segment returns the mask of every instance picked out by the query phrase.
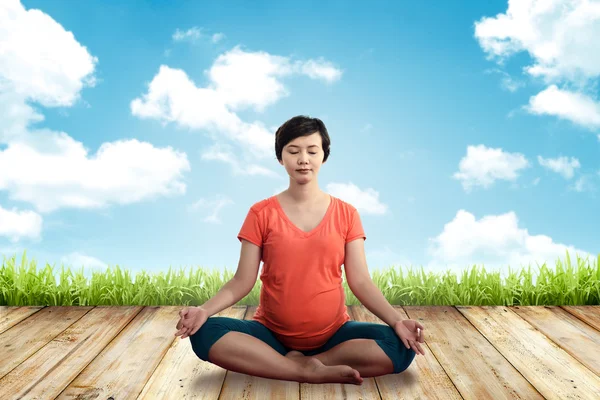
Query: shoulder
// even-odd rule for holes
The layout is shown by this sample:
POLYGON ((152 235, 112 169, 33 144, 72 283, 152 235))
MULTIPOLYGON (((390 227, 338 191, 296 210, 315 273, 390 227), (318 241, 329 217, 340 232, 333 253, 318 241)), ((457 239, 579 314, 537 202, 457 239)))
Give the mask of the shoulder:
POLYGON ((358 210, 356 208, 351 204, 343 200, 332 195, 331 196, 333 201, 337 203, 338 208, 342 211, 351 215, 358 210))
POLYGON ((357 208, 348 202, 334 196, 331 196, 333 201, 335 202, 336 208, 336 213, 341 220, 349 224, 355 219, 358 212, 357 208))
POLYGON ((259 201, 254 203, 250 208, 250 211, 254 212, 258 215, 262 214, 266 210, 272 208, 274 204, 274 196, 271 196, 271 197, 263 199, 259 201))

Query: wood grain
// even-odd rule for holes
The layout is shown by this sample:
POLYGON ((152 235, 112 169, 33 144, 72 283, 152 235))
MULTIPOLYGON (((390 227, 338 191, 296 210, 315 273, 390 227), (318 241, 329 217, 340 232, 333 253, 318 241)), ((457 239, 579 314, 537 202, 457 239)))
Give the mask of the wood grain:
MULTIPOLYGON (((365 379, 362 386, 334 384, 318 385, 260 378, 236 373, 199 359, 192 350, 189 340, 174 336, 181 306, 15 307, 0 307, 0 399, 108 398, 121 399, 190 398, 207 400, 224 399, 317 399, 325 398, 356 399, 478 399, 491 398, 532 399, 600 399, 600 306, 526 306, 510 307, 394 306, 404 318, 419 320, 424 326, 425 356, 418 355, 408 369, 400 373, 365 379)), ((348 306, 351 319, 384 324, 363 306, 348 306)), ((251 319, 257 307, 233 306, 216 315, 251 319)))
POLYGON ((61 399, 82 398, 99 398, 130 399, 138 396, 171 345, 174 339, 173 327, 178 319, 179 306, 146 306, 135 317, 67 387, 57 398, 61 399))
POLYGON ((72 325, 94 307, 57 306, 46 307, 20 322, 0 335, 0 347, 2 351, 0 354, 0 378, 2 378, 20 364, 57 337, 66 329, 72 325))
MULTIPOLYGON (((140 311, 144 307, 122 307, 100 306, 92 309, 53 339, 28 358, 0 380, 0 399, 16 398, 41 399, 55 399, 75 378, 140 311)), ((57 326, 65 324, 66 313, 60 316, 53 312, 52 319, 57 326)))
POLYGON ((40 310, 44 308, 44 306, 0 306, 0 334, 11 328, 40 310))
MULTIPOLYGON (((464 399, 525 399, 530 400, 543 398, 538 392, 503 355, 498 349, 488 342, 474 326, 453 306, 403 306, 407 316, 411 319, 420 321, 424 326, 424 338, 430 350, 464 399)), ((470 310, 479 310, 476 306, 470 310)))
MULTIPOLYGON (((547 399, 600 399, 600 378, 508 307, 501 306, 464 307, 459 306, 457 308, 474 326, 519 372, 524 377, 547 399)), ((509 384, 514 387, 514 381, 509 384)))
POLYGON ((596 374, 600 376, 600 332, 568 312, 557 306, 516 306, 511 309, 518 315, 545 335, 569 354, 591 370, 596 374))
MULTIPOLYGON (((138 399, 178 399, 217 400, 220 394, 227 370, 199 358, 193 351, 189 337, 183 339, 179 336, 175 337, 176 327, 179 318, 179 314, 173 324, 172 333, 174 340, 142 391, 138 399)), ((214 315, 216 316, 240 319, 245 316, 247 306, 232 306, 214 315)))
MULTIPOLYGON (((409 367, 399 374, 389 374, 375 378, 382 399, 449 399, 461 399, 460 395, 428 347, 427 342, 427 336, 421 345, 426 355, 417 355, 409 367)), ((357 321, 376 323, 385 325, 386 324, 362 305, 351 307, 352 313, 357 321)), ((403 319, 409 319, 403 309, 399 307, 394 307, 403 319)))
POLYGON ((559 306, 563 309, 578 318, 600 332, 600 305, 596 305, 594 306, 559 306))

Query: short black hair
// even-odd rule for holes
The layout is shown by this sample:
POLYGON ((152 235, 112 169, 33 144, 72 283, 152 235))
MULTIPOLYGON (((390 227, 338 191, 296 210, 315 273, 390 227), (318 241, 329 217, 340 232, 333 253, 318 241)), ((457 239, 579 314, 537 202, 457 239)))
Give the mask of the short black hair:
POLYGON ((282 161, 282 149, 291 141, 302 136, 308 136, 317 132, 319 132, 322 139, 322 146, 324 153, 323 163, 327 160, 330 153, 330 147, 331 141, 326 127, 322 120, 318 118, 312 118, 304 115, 300 115, 291 118, 280 126, 276 132, 275 137, 275 150, 278 161, 282 161))

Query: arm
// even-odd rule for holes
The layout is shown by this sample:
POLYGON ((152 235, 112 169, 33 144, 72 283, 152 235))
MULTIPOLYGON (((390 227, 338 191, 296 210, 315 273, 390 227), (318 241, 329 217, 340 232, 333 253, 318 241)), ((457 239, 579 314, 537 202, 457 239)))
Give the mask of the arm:
POLYGON ((379 289, 373 282, 369 274, 364 249, 364 239, 360 238, 350 242, 345 245, 345 259, 344 263, 347 282, 350 289, 361 303, 371 312, 391 327, 398 321, 402 320, 401 316, 389 303, 385 298, 379 289))
POLYGON ((261 248, 246 240, 242 240, 242 244, 239 263, 237 270, 233 278, 226 283, 218 292, 218 293, 206 302, 200 307, 208 311, 209 317, 231 306, 239 301, 250 292, 256 283, 261 257, 261 248))

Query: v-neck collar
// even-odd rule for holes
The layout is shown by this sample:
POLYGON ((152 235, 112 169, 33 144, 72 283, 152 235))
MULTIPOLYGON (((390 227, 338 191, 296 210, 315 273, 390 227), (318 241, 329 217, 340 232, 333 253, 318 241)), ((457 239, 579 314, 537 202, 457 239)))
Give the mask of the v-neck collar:
POLYGON ((303 237, 309 237, 315 233, 327 222, 328 218, 332 211, 334 203, 334 197, 329 194, 330 201, 326 212, 319 224, 315 228, 308 232, 302 230, 291 221, 286 214, 283 209, 280 202, 276 195, 272 197, 278 211, 281 216, 297 233, 303 237))

